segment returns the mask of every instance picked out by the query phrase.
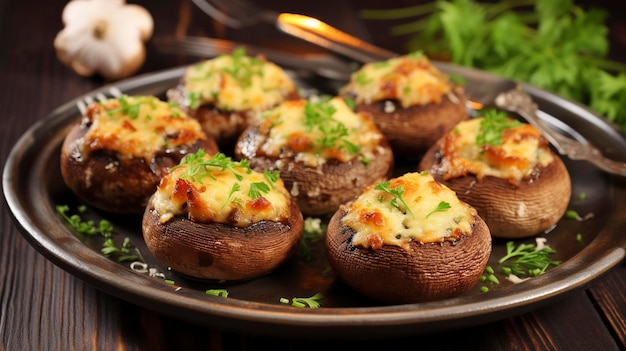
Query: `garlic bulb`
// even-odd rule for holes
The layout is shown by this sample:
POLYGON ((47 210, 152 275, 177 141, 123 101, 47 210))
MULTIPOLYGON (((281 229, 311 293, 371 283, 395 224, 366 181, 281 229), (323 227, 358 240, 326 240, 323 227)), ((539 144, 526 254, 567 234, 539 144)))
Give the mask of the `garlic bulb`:
POLYGON ((62 19, 65 26, 56 36, 54 43, 58 58, 65 64, 69 66, 82 76, 99 75, 108 80, 115 80, 129 76, 138 70, 145 60, 145 51, 144 42, 151 37, 153 29, 153 19, 149 12, 144 8, 138 5, 126 4, 126 0, 71 0, 65 7, 62 14, 62 19))

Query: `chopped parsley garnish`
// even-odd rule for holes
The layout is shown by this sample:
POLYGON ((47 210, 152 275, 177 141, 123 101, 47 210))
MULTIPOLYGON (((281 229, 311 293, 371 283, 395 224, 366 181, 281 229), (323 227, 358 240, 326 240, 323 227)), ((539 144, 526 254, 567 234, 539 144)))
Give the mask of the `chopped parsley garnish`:
POLYGON ((513 274, 517 276, 537 276, 542 274, 547 270, 549 266, 556 266, 560 264, 560 261, 553 260, 548 256, 557 252, 548 246, 545 246, 538 250, 535 245, 523 243, 516 247, 514 241, 508 241, 506 245, 507 252, 505 256, 500 259, 499 262, 501 264, 509 260, 512 260, 510 265, 501 267, 502 272, 506 274, 513 274))
POLYGON ((433 214, 438 212, 442 212, 447 210, 451 208, 451 206, 448 202, 442 201, 440 201, 436 208, 426 215, 426 218, 428 218, 433 214))
POLYGON ((288 304, 291 302, 292 307, 305 308, 305 307, 312 308, 318 308, 322 305, 320 303, 323 298, 323 294, 317 293, 310 297, 295 297, 290 300, 287 298, 280 298, 280 302, 284 304, 288 304))
POLYGON ((309 100, 306 104, 304 110, 305 117, 303 122, 306 129, 309 132, 316 128, 321 131, 323 135, 315 141, 321 150, 335 148, 342 149, 346 149, 350 154, 354 154, 360 151, 360 147, 350 142, 347 138, 349 131, 345 125, 333 117, 337 110, 331 102, 331 98, 326 96, 315 102, 309 100))
MULTIPOLYGON (((128 237, 124 239, 121 247, 116 246, 113 237, 113 226, 110 221, 103 219, 99 221, 97 227, 94 221, 90 220, 84 221, 79 214, 69 215, 69 206, 65 205, 57 205, 56 210, 59 215, 66 220, 69 225, 80 234, 93 235, 101 235, 105 240, 101 249, 101 253, 108 257, 114 257, 120 262, 143 260, 139 252, 135 247, 135 254, 131 253, 132 246, 128 237)), ((77 208, 79 213, 86 213, 86 206, 82 205, 77 208)))
POLYGON ((395 208, 399 210, 400 212, 404 213, 408 212, 414 218, 416 217, 408 205, 404 200, 403 195, 405 191, 402 185, 399 185, 394 188, 390 188, 390 181, 384 181, 386 182, 378 183, 374 189, 382 191, 393 196, 393 197, 390 201, 390 205, 395 208), (402 205, 401 207, 400 202, 402 205))
MULTIPOLYGON (((195 153, 186 155, 179 164, 170 169, 173 170, 182 166, 187 166, 187 171, 180 177, 189 179, 195 182, 202 183, 204 178, 208 177, 212 179, 216 179, 211 173, 217 171, 219 172, 228 171, 234 175, 237 181, 243 181, 243 174, 250 174, 252 171, 248 160, 234 161, 229 157, 222 153, 217 153, 211 157, 207 157, 208 155, 202 148, 195 153)), ((280 176, 279 171, 264 171, 263 174, 266 182, 252 182, 248 190, 248 196, 253 200, 258 198, 269 192, 275 185, 280 176)), ((235 183, 230 190, 227 201, 230 201, 235 193, 241 190, 241 184, 235 183)))
POLYGON ((502 134, 504 130, 510 129, 520 125, 519 121, 509 118, 506 112, 492 109, 487 109, 482 116, 483 118, 480 124, 480 129, 478 134, 476 137, 476 144, 480 146, 489 145, 495 146, 502 144, 502 134))
POLYGON ((210 289, 205 291, 205 294, 210 295, 221 297, 228 297, 229 293, 226 289, 210 289))

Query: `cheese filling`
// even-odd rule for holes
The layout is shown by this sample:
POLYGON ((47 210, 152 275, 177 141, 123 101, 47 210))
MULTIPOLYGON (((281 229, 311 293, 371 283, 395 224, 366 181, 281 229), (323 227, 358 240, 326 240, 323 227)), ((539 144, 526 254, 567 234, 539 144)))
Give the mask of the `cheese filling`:
POLYGON ((222 223, 244 228, 260 221, 283 222, 290 216, 290 197, 277 173, 266 172, 262 173, 251 170, 247 162, 234 162, 229 158, 220 153, 210 156, 200 150, 198 153, 188 155, 162 179, 152 199, 152 205, 159 215, 162 224, 177 216, 186 216, 193 221, 203 223, 222 223))
POLYGON ((538 130, 529 124, 520 123, 500 131, 481 130, 481 125, 487 116, 460 122, 455 129, 443 137, 438 143, 441 161, 436 171, 443 175, 444 180, 473 174, 479 179, 490 176, 506 179, 513 183, 536 176, 538 166, 545 167, 555 159, 550 149, 547 140, 543 138, 538 130), (489 135, 489 133, 499 133, 499 143, 489 143, 481 144, 477 141, 480 135, 489 135))
POLYGON ((211 104, 224 111, 263 110, 274 106, 283 101, 289 93, 296 91, 296 85, 290 78, 279 66, 259 58, 245 56, 245 52, 241 50, 235 50, 232 55, 224 55, 190 66, 184 74, 184 85, 189 106, 193 109, 205 104, 211 104))
POLYGON ((359 159, 364 162, 373 158, 375 154, 381 152, 380 143, 384 137, 371 119, 366 115, 352 111, 341 97, 318 100, 302 100, 287 101, 262 115, 262 121, 259 129, 261 133, 259 147, 256 153, 275 158, 292 157, 298 162, 302 162, 311 167, 317 167, 331 158, 346 163, 352 160, 359 159))
POLYGON ((431 243, 458 240, 462 235, 472 236, 473 225, 477 211, 472 207, 458 199, 454 191, 434 179, 429 173, 409 173, 386 182, 370 186, 354 201, 345 207, 347 214, 342 218, 342 223, 355 231, 352 240, 352 244, 357 247, 379 249, 384 245, 395 245, 407 249, 410 242, 431 243))
POLYGON ((444 96, 452 93, 452 86, 447 75, 438 70, 422 53, 414 53, 408 55, 392 58, 386 61, 364 64, 362 68, 352 74, 350 82, 340 90, 342 94, 348 94, 354 97, 357 103, 369 104, 374 102, 386 100, 397 100, 404 109, 414 105, 425 105, 433 103, 440 103, 444 96))
POLYGON ((90 105, 86 114, 91 124, 88 131, 83 137, 80 143, 83 153, 87 154, 91 151, 104 149, 116 151, 122 157, 136 157, 145 158, 148 163, 156 152, 205 139, 205 135, 197 121, 188 117, 184 112, 177 107, 152 96, 123 96, 119 98, 110 99, 90 105))

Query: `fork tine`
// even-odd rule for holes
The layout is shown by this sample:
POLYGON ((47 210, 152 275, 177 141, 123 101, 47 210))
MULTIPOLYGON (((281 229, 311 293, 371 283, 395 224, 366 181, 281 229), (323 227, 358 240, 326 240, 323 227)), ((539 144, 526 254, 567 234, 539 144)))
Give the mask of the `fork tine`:
MULTIPOLYGON (((115 98, 119 98, 123 95, 122 91, 118 88, 112 85, 107 92, 99 92, 95 94, 95 98, 99 101, 104 101, 109 98, 107 94, 115 98)), ((88 95, 80 99, 75 103, 81 115, 85 115, 88 106, 96 101, 93 96, 88 95)))

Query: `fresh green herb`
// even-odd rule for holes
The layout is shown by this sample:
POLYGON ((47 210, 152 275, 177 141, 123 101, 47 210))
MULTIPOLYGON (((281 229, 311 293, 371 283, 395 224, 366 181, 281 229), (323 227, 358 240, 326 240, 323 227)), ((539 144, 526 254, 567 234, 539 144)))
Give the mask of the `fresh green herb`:
POLYGON ((270 187, 267 183, 263 182, 253 182, 255 183, 251 183, 249 188, 248 195, 252 200, 256 199, 266 194, 270 191, 270 187))
MULTIPOLYGON (((79 214, 69 215, 70 207, 66 205, 57 205, 56 210, 59 215, 66 220, 69 225, 80 234, 93 235, 100 235, 105 238, 101 250, 102 254, 108 257, 115 257, 118 262, 137 261, 144 261, 136 247, 135 254, 131 253, 131 245, 129 237, 124 239, 121 247, 116 246, 113 237, 113 226, 110 221, 103 219, 99 221, 97 227, 93 220, 84 221, 79 214)), ((86 213, 86 206, 82 205, 77 208, 78 213, 86 213)))
MULTIPOLYGON (((318 308, 322 305, 320 303, 323 298, 323 294, 317 293, 310 297, 295 297, 291 299, 291 305, 294 307, 303 308, 307 307, 310 308, 318 308)), ((288 304, 290 303, 290 299, 284 297, 279 300, 281 303, 288 304)))
POLYGON ((582 201, 586 200, 587 196, 585 192, 581 192, 580 194, 579 192, 578 199, 582 201))
POLYGON ((540 87, 584 104, 619 125, 626 130, 626 64, 608 59, 609 47, 606 11, 592 7, 586 10, 572 0, 507 0, 492 2, 473 0, 439 0, 420 5, 390 9, 371 9, 362 12, 362 18, 384 20, 407 20, 391 26, 391 35, 410 35, 407 44, 408 51, 419 48, 432 58, 451 60, 455 64, 483 69, 499 75, 540 87))
MULTIPOLYGON (((498 284, 500 283, 499 279, 495 276, 495 272, 493 268, 490 266, 486 266, 483 273, 480 278, 481 283, 482 282, 487 282, 491 284, 498 284)), ((481 292, 488 292, 489 290, 490 289, 486 286, 481 286, 481 292)))
POLYGON ((523 243, 516 247, 514 241, 508 241, 506 245, 507 252, 505 256, 500 259, 499 262, 501 264, 509 260, 512 260, 511 265, 502 267, 502 272, 506 274, 514 274, 518 276, 522 276, 526 275, 531 276, 537 276, 544 273, 550 266, 556 266, 560 264, 560 261, 553 260, 548 256, 557 252, 548 246, 546 246, 539 250, 537 250, 535 245, 523 243))
POLYGON ((583 238, 581 233, 577 233, 576 236, 576 241, 580 243, 581 241, 582 243, 583 238))
POLYGON ((353 111, 356 109, 356 103, 354 99, 348 96, 344 96, 344 101, 349 108, 353 111))
POLYGON ((509 118, 505 112, 492 109, 488 109, 483 112, 482 117, 483 118, 480 123, 480 130, 476 137, 476 144, 480 146, 487 145, 491 145, 493 146, 502 144, 502 134, 504 130, 510 129, 520 125, 519 121, 509 118))
POLYGON ((166 284, 173 285, 175 284, 175 281, 174 280, 164 279, 164 281, 166 284))
POLYGON ((565 218, 570 219, 576 220, 580 220, 581 218, 577 211, 573 210, 567 210, 565 214, 565 218))
POLYGON ((221 69, 221 71, 230 75, 243 87, 251 87, 253 76, 263 76, 263 68, 262 61, 254 57, 246 56, 246 50, 242 47, 236 47, 231 54, 233 61, 233 66, 221 69))
POLYGON ((415 216, 411 209, 405 201, 403 195, 405 191, 402 185, 398 185, 397 187, 393 188, 390 187, 390 181, 384 181, 386 182, 378 183, 375 187, 376 190, 380 190, 393 196, 393 197, 390 201, 390 205, 398 210, 403 213, 409 212, 412 218, 415 218, 415 216), (402 208, 398 202, 402 204, 404 208, 402 208))
POLYGON ((448 202, 442 201, 440 201, 436 208, 426 215, 426 218, 428 218, 433 214, 437 212, 442 212, 447 210, 451 208, 451 206, 448 202))
POLYGON ((316 128, 322 132, 323 136, 316 141, 321 150, 334 148, 345 149, 351 154, 357 153, 361 148, 347 140, 349 132, 345 125, 333 117, 337 109, 331 104, 331 97, 326 96, 317 101, 307 101, 304 110, 305 117, 303 122, 308 132, 316 128))
POLYGON ((210 295, 221 297, 228 297, 229 293, 226 289, 210 289, 205 291, 205 294, 210 295))

